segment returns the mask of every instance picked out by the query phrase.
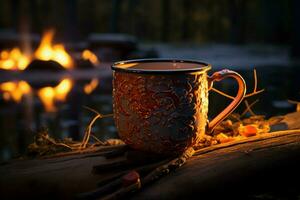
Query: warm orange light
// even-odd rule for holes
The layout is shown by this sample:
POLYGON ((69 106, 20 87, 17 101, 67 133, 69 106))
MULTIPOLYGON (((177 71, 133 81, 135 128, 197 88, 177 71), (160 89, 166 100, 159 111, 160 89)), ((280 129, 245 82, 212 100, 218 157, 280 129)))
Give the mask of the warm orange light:
POLYGON ((71 90, 72 86, 73 85, 71 80, 69 79, 65 79, 63 80, 54 88, 55 94, 55 99, 61 101, 65 101, 65 99, 70 90, 71 90))
POLYGON ((38 95, 42 102, 44 106, 46 111, 49 112, 55 112, 56 110, 56 108, 54 104, 55 91, 54 90, 52 87, 45 87, 43 88, 38 91, 38 95))
POLYGON ((26 68, 30 61, 30 58, 24 54, 23 54, 19 48, 13 48, 11 51, 5 50, 0 53, 0 69, 11 70, 23 70, 26 68))
POLYGON ((10 58, 9 57, 9 52, 5 50, 1 52, 0 51, 0 56, 1 60, 4 59, 10 58))
POLYGON ((11 100, 11 96, 9 92, 4 92, 3 95, 3 99, 6 101, 10 101, 11 100))
POLYGON ((38 91, 38 95, 42 102, 47 112, 55 112, 56 110, 55 101, 65 101, 67 95, 70 91, 73 85, 71 79, 64 79, 55 87, 46 87, 42 88, 38 91))
POLYGON ((93 92, 98 85, 99 83, 98 79, 92 79, 90 83, 89 83, 84 86, 84 92, 87 94, 89 94, 93 92))
POLYGON ((5 83, 1 83, 0 87, 2 91, 4 91, 11 92, 15 90, 17 86, 17 83, 13 82, 3 82, 5 83))
POLYGON ((118 63, 116 66, 119 68, 124 68, 124 69, 132 67, 138 65, 138 63, 126 63, 120 62, 122 63, 118 63))
POLYGON ((4 100, 11 100, 11 99, 17 102, 20 102, 23 96, 24 95, 28 94, 31 92, 31 88, 29 84, 27 82, 23 81, 18 81, 20 82, 7 82, 0 84, 0 90, 3 91, 3 96, 4 100))
POLYGON ((54 30, 48 30, 43 36, 40 44, 34 55, 35 55, 36 58, 42 60, 52 60, 56 61, 66 68, 72 68, 73 66, 73 62, 71 57, 65 50, 64 46, 61 44, 52 45, 52 42, 54 34, 54 30))
MULTIPOLYGON (((43 36, 40 44, 38 48, 34 54, 34 57, 41 60, 52 60, 56 61, 62 65, 63 67, 68 68, 68 69, 73 67, 73 61, 71 57, 66 51, 63 45, 62 44, 58 44, 52 45, 53 35, 54 37, 54 32, 55 31, 51 30, 46 32, 43 36)), ((11 70, 24 70, 28 65, 31 61, 31 56, 26 55, 18 48, 14 48, 11 50, 5 50, 0 52, 0 69, 11 70)), ((93 60, 95 59, 94 57, 93 60)))
POLYGON ((30 93, 31 89, 30 85, 25 81, 20 81, 19 84, 19 89, 25 94, 26 94, 30 93))
POLYGON ((81 55, 84 60, 88 60, 92 63, 96 65, 100 64, 99 63, 99 61, 97 57, 94 53, 89 50, 85 50, 81 53, 83 54, 81 55))
MULTIPOLYGON (((47 112, 55 112, 56 108, 54 102, 57 101, 65 101, 67 95, 70 91, 73 85, 71 79, 64 79, 55 87, 45 87, 38 90, 37 93, 38 96, 41 100, 47 112)), ((32 92, 30 85, 25 81, 19 81, 17 82, 5 82, 0 84, 0 89, 3 93, 3 99, 7 101, 12 100, 16 102, 20 102, 23 96, 32 92)))

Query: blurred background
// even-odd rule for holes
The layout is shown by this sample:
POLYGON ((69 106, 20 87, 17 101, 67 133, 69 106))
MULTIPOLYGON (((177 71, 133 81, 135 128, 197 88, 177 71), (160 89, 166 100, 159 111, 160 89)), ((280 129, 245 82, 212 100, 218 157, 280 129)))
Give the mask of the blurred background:
MULTIPOLYGON (((122 60, 141 58, 171 58, 203 60, 213 65, 213 72, 226 67, 243 74, 250 92, 254 86, 253 69, 257 70, 259 89, 265 88, 264 92, 249 99, 249 103, 260 100, 252 107, 256 114, 270 116, 283 114, 294 111, 296 106, 288 100, 300 101, 299 61, 300 55, 300 18, 299 14, 300 2, 296 0, 171 0, 87 0, 0 0, 0 149, 0 160, 4 161, 24 154, 29 143, 33 142, 34 134, 46 129, 55 138, 71 137, 75 140, 81 140, 87 125, 94 115, 83 106, 88 106, 104 114, 112 113, 111 80, 111 63, 122 60)), ((102 140, 117 136, 112 118, 97 120, 93 133, 102 140)), ((210 96, 210 116, 217 114, 229 100, 211 91, 210 96)), ((234 81, 229 80, 216 84, 216 88, 234 96, 236 89, 234 81)), ((246 108, 242 104, 236 112, 241 112, 246 108)))

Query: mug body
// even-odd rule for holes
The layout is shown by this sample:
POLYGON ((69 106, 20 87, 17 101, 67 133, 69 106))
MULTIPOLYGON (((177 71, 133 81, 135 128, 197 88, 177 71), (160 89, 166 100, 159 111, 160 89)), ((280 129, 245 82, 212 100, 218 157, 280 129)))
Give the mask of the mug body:
POLYGON ((113 104, 114 118, 118 133, 121 139, 127 144, 134 149, 161 154, 179 154, 197 142, 205 132, 207 123, 208 101, 208 91, 207 72, 210 68, 210 65, 200 61, 176 60, 142 59, 144 60, 134 60, 115 63, 112 67, 113 71, 113 104))

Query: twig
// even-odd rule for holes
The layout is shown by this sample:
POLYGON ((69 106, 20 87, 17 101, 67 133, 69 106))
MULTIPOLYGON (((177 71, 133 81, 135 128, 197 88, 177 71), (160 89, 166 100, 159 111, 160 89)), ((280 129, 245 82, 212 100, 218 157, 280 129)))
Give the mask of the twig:
POLYGON ((102 114, 91 108, 85 106, 85 108, 97 114, 91 121, 88 126, 86 130, 83 138, 82 141, 76 142, 78 141, 70 141, 72 142, 65 141, 61 142, 57 142, 53 139, 51 139, 46 136, 41 134, 41 137, 46 140, 52 144, 56 146, 62 146, 67 148, 71 150, 70 152, 59 153, 49 156, 43 156, 44 158, 51 157, 58 157, 68 155, 72 155, 77 153, 88 152, 93 152, 97 145, 100 145, 105 146, 107 145, 91 133, 92 127, 96 121, 96 120, 100 118, 104 118, 113 116, 113 114, 102 115, 102 114), (88 145, 91 137, 96 141, 93 145, 88 145))
POLYGON ((258 91, 253 91, 252 93, 245 95, 244 99, 245 98, 246 98, 256 95, 265 91, 265 89, 262 89, 258 91))
POLYGON ((253 91, 256 91, 257 89, 257 75, 256 70, 255 68, 253 72, 254 74, 254 87, 253 91))
POLYGON ((94 135, 92 133, 90 136, 94 139, 101 144, 104 144, 104 142, 103 142, 94 135))
POLYGON ((104 199, 109 200, 114 199, 118 199, 122 198, 131 193, 140 189, 144 186, 152 182, 157 180, 175 170, 185 164, 188 158, 192 157, 194 153, 195 152, 193 148, 189 148, 180 156, 174 159, 173 159, 165 164, 158 166, 144 177, 145 178, 138 179, 137 182, 126 187, 121 188, 115 192, 103 198, 104 199))
POLYGON ((294 104, 300 104, 300 101, 292 100, 287 100, 289 103, 294 104))
POLYGON ((162 165, 163 166, 158 167, 151 172, 142 179, 142 185, 145 185, 160 178, 165 175, 170 173, 170 172, 175 170, 180 167, 186 163, 187 159, 193 156, 195 152, 193 148, 189 148, 180 156, 172 160, 166 164, 162 165))
POLYGON ((88 110, 93 112, 98 115, 101 115, 99 112, 94 109, 87 106, 84 106, 82 107, 88 110))
POLYGON ((287 101, 292 104, 296 104, 297 108, 296 106, 296 111, 299 112, 300 112, 300 102, 299 101, 289 100, 287 101))
POLYGON ((229 116, 229 117, 236 120, 237 121, 242 122, 241 117, 239 114, 235 113, 234 113, 230 115, 229 116))
POLYGON ((257 90, 257 84, 258 80, 257 82, 257 76, 256 69, 253 70, 254 81, 254 85, 253 92, 249 94, 246 94, 245 97, 246 98, 260 93, 264 91, 264 89, 262 89, 258 91, 257 90))
POLYGON ((113 117, 112 116, 114 115, 112 114, 108 114, 104 115, 100 113, 94 109, 87 106, 83 106, 84 108, 93 112, 96 114, 101 116, 101 118, 113 117))
MULTIPOLYGON (((91 132, 93 124, 95 123, 98 118, 101 118, 99 119, 111 116, 113 114, 105 115, 97 114, 91 121, 88 126, 85 132, 84 138, 83 139, 79 148, 82 149, 86 148, 87 145, 89 141, 90 135, 91 137, 91 132)), ((104 142, 103 142, 98 139, 97 139, 103 146, 104 144, 104 142)))
MULTIPOLYGON (((247 98, 258 94, 264 92, 265 89, 262 89, 257 91, 257 75, 256 70, 255 68, 253 72, 254 80, 254 87, 252 92, 248 94, 246 94, 244 98, 247 98)), ((211 90, 215 91, 215 92, 220 94, 221 95, 231 99, 235 99, 236 98, 232 96, 221 91, 217 89, 212 87, 211 90)))
MULTIPOLYGON (((83 107, 95 113, 96 115, 91 121, 88 126, 85 132, 85 134, 80 146, 79 149, 83 149, 86 148, 87 145, 91 136, 91 132, 93 124, 95 123, 97 119, 99 119, 113 116, 113 114, 101 115, 103 114, 101 114, 97 111, 96 110, 86 106, 83 107)), ((104 142, 100 141, 97 137, 97 141, 101 144, 104 145, 104 142)))
POLYGON ((215 93, 219 93, 221 95, 226 97, 230 99, 234 99, 236 98, 223 92, 213 87, 212 86, 211 90, 217 92, 215 93))
POLYGON ((49 138, 41 134, 41 137, 45 138, 44 139, 57 146, 62 146, 70 149, 73 150, 73 148, 66 144, 62 143, 58 143, 49 139, 49 138))
POLYGON ((248 101, 246 99, 245 102, 244 102, 246 106, 246 109, 242 112, 241 117, 243 116, 248 112, 253 116, 255 116, 255 114, 252 110, 251 107, 257 103, 258 102, 260 101, 258 99, 256 100, 249 105, 248 101))
POLYGON ((86 130, 84 137, 82 141, 82 143, 80 147, 82 149, 86 148, 87 143, 88 144, 91 133, 91 130, 93 125, 99 117, 100 119, 101 117, 101 115, 96 115, 89 124, 87 129, 86 130))

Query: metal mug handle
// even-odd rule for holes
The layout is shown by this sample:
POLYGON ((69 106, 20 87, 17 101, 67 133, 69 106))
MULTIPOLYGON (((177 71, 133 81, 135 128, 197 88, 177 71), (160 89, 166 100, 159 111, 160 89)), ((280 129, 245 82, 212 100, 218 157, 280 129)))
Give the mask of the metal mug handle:
POLYGON ((209 89, 213 87, 213 83, 216 81, 220 81, 226 78, 230 77, 235 78, 239 86, 237 94, 233 101, 220 113, 213 119, 208 123, 208 131, 209 133, 223 120, 229 115, 231 114, 236 107, 240 104, 244 97, 246 92, 246 85, 244 80, 241 75, 236 72, 227 69, 223 69, 223 70, 216 72, 211 76, 208 77, 208 83, 209 89))

